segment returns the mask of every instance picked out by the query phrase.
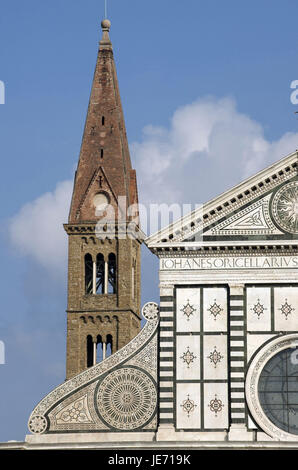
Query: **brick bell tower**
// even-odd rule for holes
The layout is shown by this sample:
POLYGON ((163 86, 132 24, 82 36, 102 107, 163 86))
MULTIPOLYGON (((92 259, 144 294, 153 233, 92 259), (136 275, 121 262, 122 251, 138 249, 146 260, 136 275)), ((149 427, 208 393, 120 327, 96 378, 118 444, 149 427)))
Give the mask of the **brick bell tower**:
POLYGON ((140 252, 142 239, 139 227, 136 173, 132 168, 113 54, 113 50, 109 35, 111 22, 105 19, 102 23, 103 34, 100 44, 78 165, 76 173, 68 224, 64 225, 69 241, 67 332, 67 379, 92 366, 124 346, 137 335, 141 328, 140 305, 140 252), (128 211, 124 208, 133 206, 133 210, 128 211))

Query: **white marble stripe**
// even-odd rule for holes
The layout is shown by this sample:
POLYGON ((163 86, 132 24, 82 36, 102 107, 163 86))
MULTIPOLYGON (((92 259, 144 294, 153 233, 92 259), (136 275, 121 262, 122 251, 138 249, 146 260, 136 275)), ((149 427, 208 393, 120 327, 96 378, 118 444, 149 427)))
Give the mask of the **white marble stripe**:
POLYGON ((244 331, 242 330, 243 331, 239 330, 241 331, 237 330, 232 330, 231 328, 230 332, 230 336, 242 336, 244 335, 244 331))
POLYGON ((237 356, 235 357, 240 357, 244 356, 244 351, 231 351, 230 353, 231 357, 237 356))
POLYGON ((160 354, 160 358, 164 358, 162 357, 168 358, 169 356, 169 358, 174 356, 173 350, 172 352, 162 351, 158 354, 160 354))
POLYGON ((240 326, 244 326, 244 321, 231 321, 230 324, 231 327, 240 326))
POLYGON ((165 408, 173 408, 173 405, 171 401, 169 402, 160 402, 159 405, 160 409, 165 408))
POLYGON ((239 308, 240 309, 235 310, 231 310, 230 313, 231 318, 233 316, 244 316, 244 310, 239 308))
POLYGON ((239 398, 245 400, 245 393, 243 392, 235 392, 231 391, 231 398, 239 398))
POLYGON ((173 381, 169 381, 163 382, 161 379, 160 384, 160 388, 172 388, 173 386, 173 381))
POLYGON ((173 419, 173 413, 165 413, 161 411, 160 413, 160 417, 166 419, 164 418, 173 419))
POLYGON ((230 367, 244 367, 244 361, 231 361, 230 365, 232 366, 230 367))
POLYGON ((162 318, 165 317, 173 317, 174 315, 174 311, 173 310, 164 312, 163 311, 159 313, 160 317, 160 318, 162 322, 162 318))
POLYGON ((238 341, 231 341, 230 346, 233 347, 233 346, 236 347, 243 347, 244 349, 244 341, 236 340, 238 341))
POLYGON ((174 398, 174 393, 172 392, 160 392, 159 394, 160 398, 174 398))
POLYGON ((239 401, 240 402, 235 402, 231 403, 231 411, 233 414, 233 408, 239 409, 240 408, 246 409, 245 408, 245 402, 239 401))
POLYGON ((160 331, 160 335, 161 339, 163 337, 172 337, 173 335, 173 331, 160 331))
POLYGON ((173 341, 169 341, 165 342, 161 342, 160 347, 173 347, 174 344, 173 341))
POLYGON ((173 328, 174 326, 173 322, 171 321, 167 321, 165 322, 161 322, 160 326, 165 327, 169 327, 173 328))
POLYGON ((160 307, 173 307, 173 301, 160 301, 160 307))
POLYGON ((234 417, 234 419, 238 418, 242 419, 245 418, 245 413, 233 413, 231 414, 232 420, 234 417))
POLYGON ((160 363, 161 367, 172 367, 174 366, 174 362, 172 361, 166 361, 162 359, 161 358, 160 363))
POLYGON ((243 306, 244 304, 244 299, 231 299, 230 297, 230 306, 243 306))
POLYGON ((242 378, 244 377, 244 373, 242 372, 231 372, 231 374, 230 374, 232 378, 242 378))
POLYGON ((244 386, 243 382, 232 382, 231 385, 231 392, 233 392, 233 389, 238 388, 244 388, 244 386))
POLYGON ((172 377, 174 375, 174 371, 160 371, 160 374, 159 372, 160 377, 172 377))

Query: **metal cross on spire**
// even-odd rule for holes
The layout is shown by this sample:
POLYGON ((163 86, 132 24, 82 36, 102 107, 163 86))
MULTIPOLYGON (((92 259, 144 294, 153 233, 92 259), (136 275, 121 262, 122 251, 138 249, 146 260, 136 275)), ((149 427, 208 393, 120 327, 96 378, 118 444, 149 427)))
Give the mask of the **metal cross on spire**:
POLYGON ((105 6, 105 18, 106 20, 108 16, 106 15, 108 14, 107 7, 107 0, 104 0, 105 6))

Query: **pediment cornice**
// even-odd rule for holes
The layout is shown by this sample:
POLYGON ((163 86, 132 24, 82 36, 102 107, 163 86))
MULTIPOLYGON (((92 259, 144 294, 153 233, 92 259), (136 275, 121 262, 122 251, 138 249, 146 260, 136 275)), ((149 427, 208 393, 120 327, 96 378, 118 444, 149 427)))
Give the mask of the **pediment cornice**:
MULTIPOLYGON (((157 248, 190 244, 195 246, 197 244, 190 241, 184 241, 192 238, 199 232, 205 231, 210 227, 214 226, 222 220, 249 206, 283 184, 291 180, 297 176, 297 172, 298 150, 291 154, 222 194, 208 202, 198 209, 146 239, 147 246, 154 252, 157 248)), ((274 234, 283 233, 277 230, 274 234)), ((275 243, 274 239, 273 243, 269 242, 269 246, 275 243)))

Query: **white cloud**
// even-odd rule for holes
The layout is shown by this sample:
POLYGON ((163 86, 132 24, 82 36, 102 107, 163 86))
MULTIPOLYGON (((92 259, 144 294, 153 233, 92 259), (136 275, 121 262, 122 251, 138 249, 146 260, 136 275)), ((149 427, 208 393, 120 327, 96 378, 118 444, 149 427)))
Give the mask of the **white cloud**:
MULTIPOLYGON (((237 110, 235 102, 229 98, 217 99, 208 97, 177 109, 171 120, 169 128, 156 127, 151 125, 144 129, 142 141, 131 144, 132 155, 137 172, 141 203, 147 204, 151 202, 160 203, 203 203, 296 149, 298 145, 298 133, 288 133, 272 143, 266 140, 262 126, 237 110)), ((43 195, 34 201, 25 205, 11 222, 10 233, 13 244, 24 254, 32 257, 45 268, 54 273, 63 271, 66 264, 67 250, 67 238, 62 225, 67 219, 72 189, 72 181, 65 181, 58 184, 54 191, 43 195)))
POLYGON ((11 241, 21 254, 30 256, 54 275, 60 276, 65 269, 67 256, 67 236, 62 225, 67 221, 71 198, 73 181, 65 181, 58 183, 54 191, 46 193, 32 202, 25 204, 16 216, 10 221, 10 237, 11 241))
POLYGON ((287 133, 278 140, 273 142, 266 140, 262 126, 244 114, 238 112, 234 100, 230 98, 217 99, 208 97, 177 109, 171 120, 169 128, 164 128, 149 126, 145 128, 142 141, 132 143, 131 148, 133 157, 137 171, 140 194, 140 200, 146 204, 150 202, 185 203, 203 203, 212 198, 296 149, 298 144, 298 133, 287 133))

